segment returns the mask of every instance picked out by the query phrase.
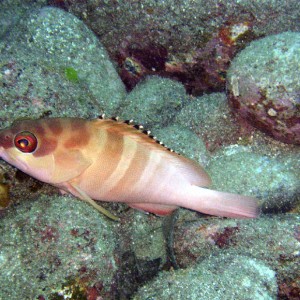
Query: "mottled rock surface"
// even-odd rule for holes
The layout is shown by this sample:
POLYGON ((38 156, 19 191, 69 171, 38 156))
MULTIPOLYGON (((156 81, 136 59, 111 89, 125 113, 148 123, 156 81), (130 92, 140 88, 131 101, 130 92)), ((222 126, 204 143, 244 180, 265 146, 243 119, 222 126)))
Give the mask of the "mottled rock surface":
POLYGON ((78 19, 72 15, 60 9, 47 7, 40 9, 34 9, 23 16, 22 20, 12 27, 0 43, 0 104, 2 108, 0 115, 1 125, 6 126, 15 119, 23 117, 40 117, 45 115, 58 116, 81 116, 85 117, 96 116, 104 112, 111 114, 116 113, 116 109, 125 95, 125 89, 105 50, 94 34, 78 19))
POLYGON ((277 155, 264 154, 250 147, 238 146, 238 145, 225 148, 221 151, 217 152, 211 160, 207 168, 212 178, 213 184, 212 188, 219 190, 230 191, 239 194, 244 194, 251 195, 259 199, 261 207, 264 212, 286 212, 300 204, 300 153, 292 155, 284 153, 277 155))
POLYGON ((293 144, 300 144, 300 70, 299 66, 300 54, 300 33, 294 32, 287 32, 281 34, 269 36, 253 42, 243 50, 239 54, 232 62, 227 75, 228 86, 230 103, 238 114, 252 125, 280 141, 293 144))
POLYGON ((20 20, 22 18, 30 11, 41 7, 47 5, 47 0, 39 0, 35 1, 29 0, 2 0, 0 3, 0 37, 3 38, 7 34, 8 34, 12 27, 17 24, 20 20))
POLYGON ((124 119, 133 119, 134 121, 143 125, 147 128, 157 128, 168 125, 170 122, 180 110, 183 104, 187 99, 188 97, 182 84, 176 81, 156 76, 150 76, 138 85, 128 95, 122 104, 120 111, 120 116, 124 119))
POLYGON ((191 98, 177 115, 175 119, 175 122, 188 127, 205 141, 206 146, 208 150, 213 151, 221 146, 234 143, 238 141, 240 136, 240 127, 236 121, 236 119, 232 113, 225 94, 223 93, 211 93, 195 98, 191 98))
POLYGON ((154 133, 157 137, 159 141, 163 142, 166 147, 168 147, 174 151, 178 151, 178 153, 187 157, 199 163, 204 166, 208 164, 209 158, 209 154, 206 148, 205 144, 200 137, 187 126, 183 126, 175 123, 175 124, 156 130, 154 130, 154 133))
POLYGON ((118 63, 123 80, 127 82, 127 86, 131 88, 146 74, 154 74, 170 77, 183 82, 187 90, 191 93, 199 95, 204 91, 219 91, 225 88, 224 76, 233 56, 250 41, 262 36, 279 33, 285 31, 300 31, 300 26, 298 21, 300 17, 300 4, 298 0, 283 1, 277 0, 252 1, 222 0, 217 1, 195 0, 180 0, 175 2, 171 0, 162 1, 148 0, 144 1, 128 0, 111 1, 101 0, 76 0, 62 1, 50 0, 55 5, 60 5, 81 18, 98 35, 113 59, 118 63))
POLYGON ((86 291, 97 283, 103 286, 103 295, 109 291, 112 278, 117 266, 113 254, 116 243, 113 228, 113 224, 91 207, 71 197, 50 197, 44 196, 34 201, 25 201, 17 207, 9 209, 5 218, 0 219, 1 235, 0 263, 1 269, 0 279, 1 287, 0 299, 37 299, 38 296, 42 296, 46 299, 51 299, 60 295, 74 294, 81 289, 83 297, 86 291))
POLYGON ((232 256, 228 254, 218 256, 210 257, 199 264, 194 265, 194 267, 183 270, 170 272, 169 273, 163 272, 157 279, 140 289, 134 298, 135 300, 152 298, 153 299, 172 299, 176 300, 183 299, 189 299, 193 300, 200 299, 224 299, 228 300, 233 299, 241 300, 246 299, 276 299, 276 294, 277 290, 275 272, 263 262, 258 260, 243 256, 232 256))

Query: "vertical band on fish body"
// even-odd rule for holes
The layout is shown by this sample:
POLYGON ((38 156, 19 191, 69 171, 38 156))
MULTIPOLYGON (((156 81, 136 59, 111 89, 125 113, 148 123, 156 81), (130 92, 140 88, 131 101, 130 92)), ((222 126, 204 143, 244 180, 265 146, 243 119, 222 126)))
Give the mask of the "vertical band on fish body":
MULTIPOLYGON (((93 198, 100 200, 119 201, 129 201, 134 199, 146 189, 147 189, 151 178, 157 178, 157 169, 160 168, 160 155, 154 150, 158 146, 153 141, 154 149, 140 140, 145 137, 142 133, 120 122, 114 122, 107 120, 101 120, 94 124, 94 134, 101 138, 98 141, 98 152, 95 150, 97 145, 91 145, 89 151, 95 156, 93 165, 87 169, 83 176, 77 179, 78 183, 86 190, 91 191, 93 198), (86 178, 90 179, 88 182, 86 178)), ((146 141, 151 140, 146 135, 146 141)), ((155 188, 152 192, 155 193, 155 188)))
POLYGON ((130 166, 134 160, 136 154, 137 148, 137 144, 133 143, 124 136, 119 136, 113 135, 109 133, 107 143, 112 143, 118 148, 115 152, 114 157, 112 157, 113 165, 114 168, 106 172, 106 179, 102 183, 101 193, 105 196, 109 193, 112 193, 114 189, 118 193, 120 189, 120 182, 128 176, 128 170, 130 166))

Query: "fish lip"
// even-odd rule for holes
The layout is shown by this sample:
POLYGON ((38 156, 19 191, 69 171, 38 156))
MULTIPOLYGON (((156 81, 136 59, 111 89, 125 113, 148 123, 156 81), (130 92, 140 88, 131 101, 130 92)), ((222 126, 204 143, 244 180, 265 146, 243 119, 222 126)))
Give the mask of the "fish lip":
POLYGON ((1 145, 0 148, 0 158, 2 159, 9 164, 15 167, 17 167, 16 166, 15 162, 18 162, 18 166, 17 168, 21 170, 26 173, 28 169, 28 165, 21 160, 20 160, 13 156, 7 155, 5 150, 1 145))

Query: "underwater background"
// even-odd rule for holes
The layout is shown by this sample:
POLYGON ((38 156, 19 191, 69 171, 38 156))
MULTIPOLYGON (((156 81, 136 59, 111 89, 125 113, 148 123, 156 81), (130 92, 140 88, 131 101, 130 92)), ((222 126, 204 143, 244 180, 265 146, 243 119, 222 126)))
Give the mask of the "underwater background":
POLYGON ((261 210, 260 218, 245 220, 219 218, 180 208, 172 216, 162 217, 137 211, 118 203, 103 203, 104 207, 120 217, 119 223, 109 220, 87 204, 69 195, 61 195, 57 189, 34 179, 0 160, 0 299, 89 299, 300 299, 300 81, 300 2, 296 0, 283 1, 275 0, 207 0, 140 1, 132 0, 0 0, 0 128, 9 127, 13 121, 26 118, 69 117, 95 118, 105 113, 108 118, 117 116, 141 124, 167 146, 201 164, 211 176, 213 189, 257 197, 261 210))

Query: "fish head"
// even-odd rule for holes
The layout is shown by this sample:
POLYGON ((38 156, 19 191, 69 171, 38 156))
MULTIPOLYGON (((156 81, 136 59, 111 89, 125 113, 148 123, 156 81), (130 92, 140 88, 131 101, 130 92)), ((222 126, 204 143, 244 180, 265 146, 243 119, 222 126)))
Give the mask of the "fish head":
POLYGON ((54 168, 53 151, 56 147, 57 143, 54 138, 46 134, 46 132, 42 125, 41 121, 24 120, 13 123, 11 127, 4 129, 0 131, 0 157, 7 162, 24 172, 43 181, 48 183, 54 168))
POLYGON ((42 181, 53 184, 64 182, 78 176, 84 169, 88 167, 89 163, 82 154, 81 149, 77 147, 75 141, 72 146, 65 145, 72 137, 70 122, 62 119, 57 118, 49 119, 27 120, 18 121, 13 123, 11 127, 4 129, 0 131, 0 158, 19 169, 25 173, 42 181))

